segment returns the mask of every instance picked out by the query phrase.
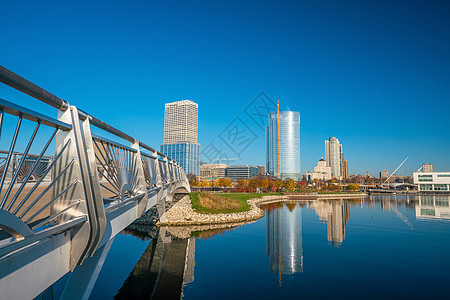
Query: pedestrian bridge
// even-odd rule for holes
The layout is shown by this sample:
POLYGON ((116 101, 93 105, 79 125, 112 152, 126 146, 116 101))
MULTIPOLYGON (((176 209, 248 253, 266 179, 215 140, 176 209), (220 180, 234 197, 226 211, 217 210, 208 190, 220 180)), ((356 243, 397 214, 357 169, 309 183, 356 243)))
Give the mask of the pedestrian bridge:
POLYGON ((54 118, 0 98, 0 299, 31 299, 40 295, 67 273, 73 272, 62 296, 67 299, 88 297, 107 251, 115 235, 153 207, 157 207, 160 219, 165 219, 165 201, 171 201, 176 193, 190 193, 190 188, 186 175, 179 164, 151 147, 70 104, 18 75, 0 66, 0 82, 41 101, 55 109, 54 118))

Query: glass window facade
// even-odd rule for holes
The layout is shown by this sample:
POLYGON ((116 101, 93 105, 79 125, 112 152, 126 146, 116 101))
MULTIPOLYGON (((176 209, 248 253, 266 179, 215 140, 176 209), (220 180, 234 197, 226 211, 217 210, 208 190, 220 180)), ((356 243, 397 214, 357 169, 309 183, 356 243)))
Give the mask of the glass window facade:
MULTIPOLYGON (((280 137, 279 141, 280 169, 280 177, 283 179, 291 178, 295 180, 301 180, 300 147, 300 116, 299 112, 287 111, 283 111, 279 113, 279 131, 280 137)), ((266 128, 266 169, 270 176, 278 176, 278 139, 277 116, 277 112, 269 112, 269 124, 266 128)))
POLYGON ((447 191, 448 189, 447 184, 435 184, 434 186, 434 190, 447 191))
POLYGON ((433 189, 433 185, 431 184, 420 184, 419 186, 421 191, 432 191, 433 189))
POLYGON ((432 182, 433 180, 433 176, 431 175, 419 175, 418 177, 418 181, 425 182, 432 182))
POLYGON ((179 163, 184 170, 186 174, 200 175, 200 144, 196 143, 179 143, 177 144, 160 145, 160 152, 166 155, 174 160, 179 163))
POLYGON ((254 166, 244 165, 240 166, 229 166, 226 170, 226 177, 227 177, 234 180, 241 179, 247 179, 258 174, 258 168, 254 166))

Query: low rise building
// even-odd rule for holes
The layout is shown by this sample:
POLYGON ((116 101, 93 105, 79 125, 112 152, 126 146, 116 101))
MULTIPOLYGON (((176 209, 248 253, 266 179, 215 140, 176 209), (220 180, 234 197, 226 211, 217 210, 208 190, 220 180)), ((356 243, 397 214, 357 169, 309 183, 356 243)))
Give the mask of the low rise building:
POLYGON ((319 161, 317 165, 314 169, 314 171, 311 171, 307 172, 307 174, 308 180, 312 180, 316 179, 321 180, 330 180, 331 178, 331 167, 327 166, 327 165, 326 161, 322 157, 319 161))
POLYGON ((257 166, 258 168, 258 175, 264 175, 266 174, 265 169, 265 167, 261 165, 257 166))
POLYGON ((241 179, 249 179, 249 178, 258 174, 258 169, 256 166, 244 165, 234 165, 226 168, 226 177, 227 177, 234 180, 241 179))
POLYGON ((200 166, 200 176, 201 176, 206 179, 211 179, 222 178, 226 177, 226 168, 229 166, 225 164, 204 164, 200 166))
POLYGON ((433 192, 442 193, 440 192, 449 193, 450 191, 450 172, 417 172, 413 173, 414 184, 418 184, 418 190, 421 192, 433 192))

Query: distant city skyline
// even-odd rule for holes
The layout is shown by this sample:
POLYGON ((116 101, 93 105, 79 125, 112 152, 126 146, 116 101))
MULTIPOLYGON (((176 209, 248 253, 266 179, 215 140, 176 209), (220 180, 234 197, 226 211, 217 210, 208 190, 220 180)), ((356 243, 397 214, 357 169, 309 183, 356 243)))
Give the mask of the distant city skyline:
MULTIPOLYGON (((24 1, 2 3, 1 64, 87 112, 95 112, 96 117, 154 147, 163 141, 164 103, 193 98, 201 107, 198 142, 206 146, 212 143, 230 158, 241 157, 232 164, 265 165, 265 137, 257 116, 248 114, 246 109, 260 92, 264 92, 273 100, 281 99, 281 110, 299 111, 302 119, 301 135, 302 139, 302 174, 313 169, 323 152, 323 140, 335 135, 345 142, 345 157, 349 162, 349 173, 378 175, 384 168, 390 173, 407 157, 411 157, 396 174, 409 175, 424 163, 433 163, 435 171, 450 171, 450 128, 447 121, 450 108, 450 41, 447 37, 450 30, 450 2, 396 1, 369 1, 360 3, 327 1, 319 2, 230 2, 218 4, 202 0, 194 5, 177 0, 170 5, 160 2, 109 3, 105 6, 90 2, 79 1, 76 6, 63 2, 45 2, 24 1), (235 151, 219 137, 237 117, 254 133, 251 143, 235 151)), ((0 89, 0 97, 31 109, 57 117, 56 112, 38 101, 2 85, 0 89)))

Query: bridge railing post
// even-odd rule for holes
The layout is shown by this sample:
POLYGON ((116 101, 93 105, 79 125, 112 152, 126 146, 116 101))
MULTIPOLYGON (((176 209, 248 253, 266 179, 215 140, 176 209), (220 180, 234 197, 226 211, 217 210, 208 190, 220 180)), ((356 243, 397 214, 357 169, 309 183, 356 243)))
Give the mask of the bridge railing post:
MULTIPOLYGON (((73 128, 69 131, 58 131, 55 137, 55 158, 61 155, 59 159, 52 170, 52 179, 55 180, 59 174, 63 172, 68 165, 72 162, 72 164, 69 168, 55 184, 52 193, 52 197, 59 194, 66 186, 72 182, 81 182, 81 171, 79 165, 79 159, 75 142, 75 132, 73 128), (67 149, 64 151, 64 146, 67 149)), ((70 260, 70 269, 74 269, 86 256, 85 250, 90 238, 90 224, 87 222, 80 227, 72 231, 72 235, 73 245, 70 260)), ((78 199, 85 203, 85 196, 83 190, 82 184, 75 184, 70 195, 65 194, 60 197, 59 200, 52 204, 51 209, 52 213, 57 213, 63 209, 68 201, 78 199)), ((72 125, 72 118, 70 110, 58 110, 58 120, 72 125)), ((87 215, 87 210, 85 205, 79 205, 73 209, 72 214, 77 215, 87 215)), ((65 216, 63 215, 56 221, 62 221, 65 216)))
POLYGON ((138 213, 137 218, 141 217, 142 215, 147 209, 148 196, 147 191, 147 186, 144 173, 144 169, 143 167, 141 154, 140 150, 139 141, 136 140, 134 143, 131 143, 131 148, 138 150, 135 156, 135 165, 137 170, 136 173, 136 191, 139 192, 139 191, 144 193, 144 197, 143 197, 139 200, 138 209, 138 213))
POLYGON ((157 181, 157 185, 159 189, 157 195, 157 201, 156 206, 158 214, 159 219, 162 223, 167 221, 165 209, 165 197, 167 194, 167 189, 166 185, 164 181, 165 177, 163 169, 162 169, 164 165, 164 161, 161 161, 160 156, 159 156, 157 151, 154 151, 153 155, 156 157, 156 165, 157 181))
MULTIPOLYGON (((161 187, 163 184, 162 179, 162 175, 160 167, 160 162, 159 160, 157 151, 155 151, 152 153, 155 158, 156 156, 155 163, 156 178, 155 182, 157 187, 161 187)), ((159 199, 158 200, 159 202, 159 199)))
POLYGON ((88 221, 79 228, 72 232, 73 243, 70 264, 71 269, 82 262, 89 255, 93 255, 106 229, 106 218, 104 210, 103 200, 100 188, 90 128, 89 119, 80 120, 78 111, 76 107, 70 106, 68 110, 58 112, 58 120, 72 125, 72 130, 68 131, 58 131, 55 140, 55 157, 65 146, 69 148, 63 152, 62 156, 55 166, 53 174, 53 181, 72 160, 73 162, 70 171, 65 172, 63 176, 58 180, 53 191, 53 196, 57 195, 63 191, 65 187, 74 182, 79 184, 74 185, 72 192, 65 194, 52 204, 51 210, 55 213, 63 210, 68 205, 69 201, 80 200, 86 205, 79 205, 76 211, 71 211, 70 216, 63 214, 59 217, 58 221, 60 222, 72 217, 75 214, 88 216, 88 221))
MULTIPOLYGON (((92 256, 96 250, 106 231, 106 216, 104 206, 103 198, 95 154, 95 150, 91 130, 91 126, 89 117, 86 117, 86 119, 81 121, 81 128, 84 150, 86 154, 86 160, 87 168, 84 176, 89 180, 90 188, 92 195, 95 215, 88 217, 92 218, 95 217, 98 228, 97 229, 97 233, 93 244, 90 250, 90 256, 92 256)), ((74 107, 73 113, 79 116, 77 109, 74 107)))

